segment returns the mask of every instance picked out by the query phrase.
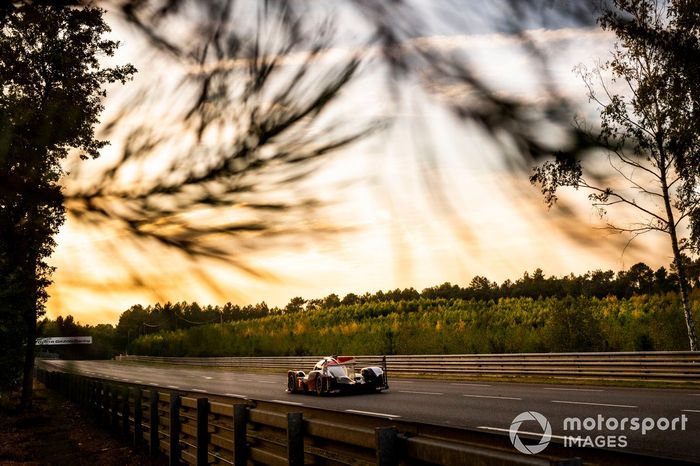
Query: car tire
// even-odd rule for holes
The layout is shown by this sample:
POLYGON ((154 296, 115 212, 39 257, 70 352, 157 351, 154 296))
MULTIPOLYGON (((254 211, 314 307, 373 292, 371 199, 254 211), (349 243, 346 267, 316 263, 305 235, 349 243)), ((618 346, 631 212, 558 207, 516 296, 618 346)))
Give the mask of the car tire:
POLYGON ((291 373, 289 374, 288 375, 288 386, 287 388, 290 393, 296 393, 297 391, 297 379, 295 374, 291 373))
POLYGON ((317 396, 322 396, 324 393, 324 389, 323 384, 324 386, 324 381, 323 377, 319 375, 316 380, 315 389, 317 396))

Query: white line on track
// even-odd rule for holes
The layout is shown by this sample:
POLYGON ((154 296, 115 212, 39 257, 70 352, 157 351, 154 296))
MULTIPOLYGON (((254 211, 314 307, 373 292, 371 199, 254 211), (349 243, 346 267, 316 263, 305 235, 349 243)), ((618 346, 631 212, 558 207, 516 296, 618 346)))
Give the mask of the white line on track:
POLYGON ((243 395, 232 393, 226 393, 223 395, 227 396, 241 398, 248 398, 244 395, 243 395))
POLYGON ((559 391, 571 391, 592 392, 602 392, 605 390, 601 389, 589 389, 569 388, 551 388, 545 387, 544 390, 559 391))
POLYGON ((158 386, 158 384, 153 382, 150 382, 149 385, 156 386, 158 386))
POLYGON ((463 383, 451 383, 450 385, 458 386, 462 386, 481 387, 488 387, 491 385, 487 384, 483 384, 463 383))
MULTIPOLYGON (((493 427, 487 426, 477 426, 478 429, 493 431, 506 432, 510 432, 510 429, 493 427)), ((537 436, 542 438, 542 433, 525 431, 521 430, 518 430, 518 434, 528 434, 537 436)), ((566 437, 552 434, 551 437, 562 440, 566 439, 566 437)))
POLYGON ((349 410, 345 410, 345 412, 375 416, 382 417, 395 418, 399 418, 402 416, 397 415, 382 413, 356 410, 348 409, 349 410))
POLYGON ((168 388, 174 389, 178 389, 180 388, 179 386, 171 385, 167 385, 168 388))
POLYGON ((691 396, 700 396, 700 393, 691 393, 693 394, 688 394, 691 396))
POLYGON ((259 380, 257 382, 262 383, 273 384, 277 384, 281 382, 277 381, 271 381, 259 380))
POLYGON ((141 384, 142 383, 144 382, 141 380, 136 380, 133 382, 141 384))
POLYGON ((682 410, 683 412, 700 413, 700 410, 686 409, 682 410))
POLYGON ((573 401, 559 400, 551 400, 552 403, 569 404, 573 404, 593 406, 613 407, 630 408, 637 408, 638 406, 631 405, 613 404, 600 403, 586 402, 573 401))
POLYGON ((466 397, 483 398, 496 399, 517 400, 522 400, 522 398, 516 397, 497 396, 479 395, 464 394, 463 396, 466 397))
POLYGON ((432 392, 412 391, 404 391, 400 390, 397 392, 402 393, 414 394, 433 395, 443 395, 443 393, 436 392, 432 392))
POLYGON ((207 393, 207 391, 205 390, 195 388, 191 388, 190 391, 203 393, 207 393))
POLYGON ((297 402, 288 401, 282 400, 273 399, 272 402, 274 402, 291 405, 299 406, 303 406, 303 403, 297 402))
POLYGON ((211 380, 214 378, 209 376, 204 376, 203 378, 207 380, 211 380))

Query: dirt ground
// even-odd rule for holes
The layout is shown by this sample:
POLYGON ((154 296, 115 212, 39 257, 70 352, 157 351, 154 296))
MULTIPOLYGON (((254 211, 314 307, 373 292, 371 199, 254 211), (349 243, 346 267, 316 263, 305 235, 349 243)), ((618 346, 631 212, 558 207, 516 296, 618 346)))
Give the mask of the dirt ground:
POLYGON ((3 399, 0 408, 0 466, 31 465, 64 465, 69 466, 93 465, 108 466, 141 465, 157 466, 166 465, 167 461, 163 458, 154 459, 141 452, 129 447, 125 441, 113 437, 108 431, 97 425, 93 419, 56 393, 47 390, 38 381, 35 385, 35 394, 33 407, 24 413, 16 410, 18 394, 9 399, 3 399))

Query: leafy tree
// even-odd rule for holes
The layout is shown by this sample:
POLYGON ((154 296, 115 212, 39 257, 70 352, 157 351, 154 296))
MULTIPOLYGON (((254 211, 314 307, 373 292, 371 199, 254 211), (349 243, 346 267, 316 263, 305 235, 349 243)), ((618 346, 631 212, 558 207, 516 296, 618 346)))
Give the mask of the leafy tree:
POLYGON ((290 301, 285 307, 285 313, 292 313, 299 312, 304 310, 304 305, 307 301, 300 297, 293 297, 290 301))
POLYGON ((628 279, 635 285, 636 289, 642 293, 649 293, 653 284, 654 274, 653 270, 650 267, 643 263, 638 263, 629 268, 628 274, 628 279))
POLYGON ((339 306, 341 302, 340 299, 337 294, 333 293, 324 298, 322 304, 322 308, 327 309, 329 309, 334 308, 339 306))
POLYGON ((97 157, 100 150, 106 143, 95 138, 94 127, 102 110, 103 84, 119 81, 124 82, 136 71, 130 66, 108 68, 101 65, 100 57, 113 55, 119 43, 101 37, 110 30, 102 19, 103 11, 93 7, 71 8, 33 3, 19 3, 0 9, 0 272, 3 291, 0 304, 4 324, 0 329, 0 340, 18 344, 19 334, 25 347, 23 359, 16 354, 7 362, 13 375, 16 367, 23 364, 22 405, 27 406, 31 402, 33 365, 38 316, 43 315, 52 268, 45 262, 55 247, 54 237, 65 218, 64 201, 60 183, 65 173, 62 164, 71 151, 77 151, 83 159, 97 157))
POLYGON ((676 34, 682 32, 675 3, 646 0, 616 0, 613 8, 606 10, 599 21, 603 29, 615 32, 618 41, 612 53, 612 59, 590 72, 581 66, 580 72, 588 90, 589 98, 601 107, 601 127, 599 138, 603 146, 607 148, 601 156, 608 160, 614 176, 607 180, 584 168, 579 160, 559 157, 536 168, 531 178, 532 182, 541 185, 546 202, 550 205, 557 201, 556 190, 566 186, 589 191, 589 198, 603 216, 611 206, 624 206, 633 210, 643 221, 626 225, 608 224, 615 231, 631 234, 631 240, 642 234, 655 231, 668 235, 672 249, 691 351, 698 350, 695 324, 688 296, 689 289, 683 253, 690 246, 683 234, 682 221, 699 216, 700 195, 692 162, 700 142, 700 134, 686 128, 693 118, 697 101, 693 101, 686 88, 675 79, 678 71, 666 50, 651 42, 649 31, 676 34), (628 89, 629 95, 616 94, 602 76, 608 72, 628 89), (596 91, 599 85, 603 92, 596 91))

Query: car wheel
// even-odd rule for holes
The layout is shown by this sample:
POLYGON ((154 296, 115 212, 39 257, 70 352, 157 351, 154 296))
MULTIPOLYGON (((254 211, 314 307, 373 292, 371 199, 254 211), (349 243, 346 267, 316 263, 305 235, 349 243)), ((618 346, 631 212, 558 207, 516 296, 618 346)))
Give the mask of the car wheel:
POLYGON ((315 388, 316 390, 316 394, 319 396, 323 395, 324 391, 324 381, 323 377, 319 375, 316 380, 315 388))
POLYGON ((288 386, 287 388, 290 393, 296 393, 297 389, 297 379, 295 374, 291 373, 289 374, 288 375, 288 386))

